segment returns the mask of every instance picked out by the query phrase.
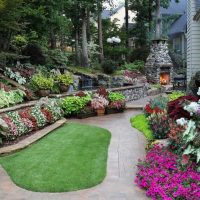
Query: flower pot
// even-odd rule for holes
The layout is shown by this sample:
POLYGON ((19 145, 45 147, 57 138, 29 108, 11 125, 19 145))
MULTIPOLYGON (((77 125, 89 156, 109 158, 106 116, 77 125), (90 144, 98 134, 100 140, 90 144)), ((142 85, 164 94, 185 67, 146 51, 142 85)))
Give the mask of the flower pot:
POLYGON ((69 89, 69 84, 68 86, 63 84, 60 84, 59 88, 60 86, 60 91, 63 93, 68 91, 69 89))
POLYGON ((120 113, 124 111, 124 108, 117 109, 115 108, 106 108, 106 114, 111 114, 120 113))
POLYGON ((103 109, 98 109, 96 110, 97 116, 101 116, 105 115, 105 108, 101 108, 103 109))
POLYGON ((38 95, 41 97, 44 97, 49 96, 50 92, 50 90, 48 90, 42 89, 38 91, 38 95))

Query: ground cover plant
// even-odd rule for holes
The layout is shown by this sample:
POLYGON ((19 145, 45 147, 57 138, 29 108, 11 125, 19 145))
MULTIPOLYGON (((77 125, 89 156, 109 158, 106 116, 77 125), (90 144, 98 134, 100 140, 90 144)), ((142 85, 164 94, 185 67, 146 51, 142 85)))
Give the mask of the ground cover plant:
POLYGON ((154 139, 152 130, 151 130, 147 120, 144 114, 138 114, 140 115, 136 115, 135 117, 132 117, 130 121, 131 121, 132 126, 142 132, 148 140, 152 140, 154 139))
POLYGON ((21 89, 15 90, 5 91, 4 89, 0 89, 0 108, 6 107, 10 107, 8 106, 14 105, 18 103, 22 103, 23 102, 26 95, 24 91, 20 90, 21 89))
POLYGON ((0 157, 0 163, 7 172, 13 181, 19 186, 28 190, 40 192, 61 192, 72 191, 91 187, 102 182, 106 174, 106 168, 108 148, 110 141, 111 135, 109 131, 98 127, 73 123, 69 123, 54 131, 41 140, 34 144, 30 147, 21 151, 5 157, 0 157))
POLYGON ((167 200, 196 200, 200 199, 200 174, 195 169, 194 165, 192 165, 183 170, 180 169, 178 163, 178 156, 170 151, 158 146, 154 146, 147 154, 145 161, 140 161, 138 165, 138 171, 137 176, 135 181, 138 186, 143 189, 147 190, 146 194, 154 200, 160 199, 167 200))

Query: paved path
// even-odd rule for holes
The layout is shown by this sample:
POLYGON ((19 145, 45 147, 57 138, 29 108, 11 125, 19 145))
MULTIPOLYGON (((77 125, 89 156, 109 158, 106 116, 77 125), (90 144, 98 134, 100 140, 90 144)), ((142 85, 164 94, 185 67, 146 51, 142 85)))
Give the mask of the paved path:
POLYGON ((112 134, 111 145, 110 143, 108 158, 107 175, 104 181, 100 184, 92 188, 75 192, 61 193, 41 193, 31 192, 20 188, 15 185, 10 179, 7 175, 5 171, 0 167, 0 200, 145 200, 147 199, 145 195, 144 191, 140 190, 134 183, 134 180, 136 172, 136 168, 137 160, 144 157, 145 153, 145 140, 142 134, 132 128, 129 122, 131 116, 135 115, 139 113, 139 111, 127 111, 121 114, 107 115, 108 116, 90 118, 82 120, 70 120, 76 122, 96 125, 105 128, 109 130, 112 134))

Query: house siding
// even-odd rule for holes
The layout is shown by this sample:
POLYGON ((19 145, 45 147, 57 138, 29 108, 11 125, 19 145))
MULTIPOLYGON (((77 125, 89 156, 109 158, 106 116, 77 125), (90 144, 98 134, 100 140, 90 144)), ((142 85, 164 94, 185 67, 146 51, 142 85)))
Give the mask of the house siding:
POLYGON ((189 83, 192 77, 193 76, 194 76, 197 71, 200 71, 200 22, 195 21, 193 20, 195 13, 196 15, 197 10, 200 5, 200 2, 196 0, 188 0, 187 5, 187 79, 188 83, 189 83))

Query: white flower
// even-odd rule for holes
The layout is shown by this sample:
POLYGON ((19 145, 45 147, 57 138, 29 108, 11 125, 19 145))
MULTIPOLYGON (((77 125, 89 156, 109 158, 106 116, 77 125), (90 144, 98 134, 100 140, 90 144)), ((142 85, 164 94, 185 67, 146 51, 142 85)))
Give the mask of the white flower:
POLYGON ((198 113, 196 112, 200 109, 200 105, 196 102, 192 102, 188 105, 186 107, 185 105, 183 109, 189 112, 191 116, 195 113, 198 113))
POLYGON ((198 89, 197 95, 200 95, 200 86, 198 89))
POLYGON ((184 118, 179 118, 181 119, 177 119, 176 122, 177 124, 183 126, 187 124, 189 122, 184 118))

